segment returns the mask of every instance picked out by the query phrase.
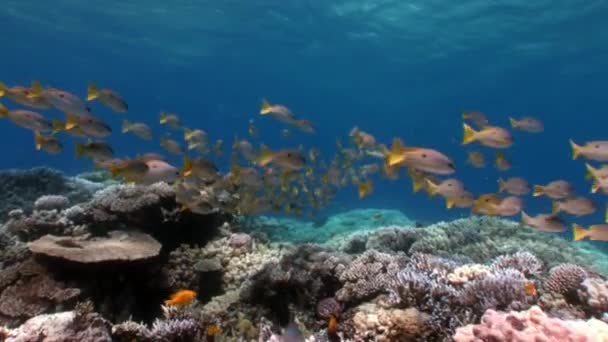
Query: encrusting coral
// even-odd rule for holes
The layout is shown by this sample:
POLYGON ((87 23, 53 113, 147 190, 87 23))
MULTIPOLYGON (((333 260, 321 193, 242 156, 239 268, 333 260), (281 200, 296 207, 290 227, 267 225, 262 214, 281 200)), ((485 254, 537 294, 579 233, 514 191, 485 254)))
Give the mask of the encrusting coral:
POLYGON ((528 310, 520 312, 512 311, 507 313, 488 310, 481 319, 481 323, 458 328, 453 338, 455 342, 500 341, 531 341, 595 341, 599 342, 608 341, 608 324, 595 319, 584 321, 567 321, 548 317, 539 307, 535 306, 528 310))

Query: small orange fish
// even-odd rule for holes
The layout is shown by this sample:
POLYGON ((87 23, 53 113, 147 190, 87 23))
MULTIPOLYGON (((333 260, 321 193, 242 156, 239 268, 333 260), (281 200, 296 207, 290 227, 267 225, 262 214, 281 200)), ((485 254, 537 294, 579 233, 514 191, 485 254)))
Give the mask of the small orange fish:
POLYGON ((335 335, 337 332, 338 324, 338 320, 335 315, 330 315, 328 322, 328 326, 327 331, 329 335, 335 335))
POLYGON ((536 295, 536 286, 534 282, 530 281, 528 282, 526 282, 524 286, 524 290, 527 296, 532 296, 536 295))
POLYGON ((212 324, 208 326, 207 325, 206 334, 206 341, 211 342, 215 341, 215 337, 221 332, 221 330, 218 325, 212 324))
POLYGON ((179 290, 171 295, 169 299, 165 301, 165 305, 176 306, 180 306, 187 305, 193 302, 197 296, 196 292, 189 290, 179 290))

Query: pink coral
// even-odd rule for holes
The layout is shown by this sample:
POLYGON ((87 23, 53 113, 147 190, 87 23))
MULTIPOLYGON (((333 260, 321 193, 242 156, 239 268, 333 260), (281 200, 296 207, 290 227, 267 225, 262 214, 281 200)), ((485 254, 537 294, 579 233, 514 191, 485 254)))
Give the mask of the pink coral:
POLYGON ((482 319, 480 324, 474 325, 469 325, 457 329, 453 338, 455 342, 480 342, 485 341, 502 342, 533 342, 566 341, 595 342, 608 342, 608 324, 595 319, 584 321, 571 321, 548 317, 539 307, 535 306, 526 311, 505 313, 492 310, 487 310, 482 319))

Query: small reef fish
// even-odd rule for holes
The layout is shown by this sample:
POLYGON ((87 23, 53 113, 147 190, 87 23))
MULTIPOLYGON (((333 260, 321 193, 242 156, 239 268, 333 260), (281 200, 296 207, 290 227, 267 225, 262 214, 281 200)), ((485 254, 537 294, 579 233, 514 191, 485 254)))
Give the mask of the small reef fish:
POLYGON ((473 205, 474 201, 474 197, 472 193, 471 193, 467 191, 464 192, 458 196, 454 197, 446 198, 446 207, 447 209, 456 208, 469 208, 473 205))
POLYGON ((576 159, 580 156, 585 158, 591 160, 602 162, 608 162, 608 141, 592 141, 588 142, 584 145, 578 145, 572 140, 570 140, 570 144, 572 149, 572 159, 576 159))
POLYGON ((534 296, 537 294, 537 290, 536 285, 533 281, 527 281, 524 286, 524 290, 527 296, 534 296))
POLYGON ((188 177, 192 176, 207 180, 216 179, 219 177, 219 171, 213 162, 201 158, 191 159, 185 156, 182 174, 184 177, 188 177))
POLYGON ((179 118, 176 114, 172 113, 162 112, 159 115, 159 123, 162 125, 167 125, 172 128, 174 129, 178 129, 180 127, 181 123, 179 118))
POLYGON ((596 207, 593 201, 587 198, 583 197, 575 197, 561 201, 557 201, 553 203, 553 208, 552 213, 557 214, 563 212, 580 217, 581 216, 590 215, 596 211, 596 207))
POLYGON ((259 113, 262 115, 269 115, 281 122, 292 125, 296 122, 296 116, 292 113, 290 109, 283 105, 274 104, 270 104, 266 99, 263 99, 259 113))
POLYGON ((526 225, 533 227, 541 231, 548 232, 561 232, 565 231, 567 227, 565 222, 556 215, 552 214, 540 214, 534 217, 529 216, 528 214, 521 210, 521 222, 526 225))
POLYGON ((492 208, 492 214, 498 216, 512 216, 520 213, 523 208, 523 202, 521 198, 514 196, 509 196, 502 199, 499 204, 492 208))
POLYGON ((148 170, 143 177, 138 180, 138 183, 145 184, 153 184, 159 182, 173 183, 179 178, 180 174, 180 170, 176 167, 170 164, 163 160, 155 159, 150 159, 145 161, 146 165, 148 166, 148 170))
POLYGON ((477 142, 484 146, 501 149, 510 147, 513 143, 513 139, 510 133, 506 130, 504 128, 498 127, 487 126, 478 131, 475 130, 466 124, 463 124, 464 131, 462 144, 465 145, 475 142, 477 142))
POLYGON ((43 150, 51 154, 59 154, 63 149, 61 142, 56 137, 52 135, 46 136, 35 130, 34 134, 35 142, 35 146, 36 150, 43 150))
POLYGON ((430 179, 426 178, 427 191, 431 197, 432 196, 439 195, 445 198, 456 198, 465 192, 464 184, 460 181, 452 178, 444 180, 438 183, 430 179))
POLYGON ((98 89, 96 85, 92 82, 88 84, 87 95, 87 101, 99 100, 103 105, 109 108, 113 111, 119 113, 126 113, 128 110, 128 106, 125 100, 117 93, 113 90, 109 89, 98 89))
POLYGON ((358 193, 359 198, 362 199, 368 196, 372 193, 374 188, 371 179, 369 179, 363 182, 359 182, 357 185, 358 193))
POLYGON ((77 115, 73 113, 66 113, 66 121, 64 127, 65 131, 69 131, 77 127, 87 136, 97 138, 104 138, 108 136, 112 133, 112 128, 102 120, 95 117, 91 115, 77 115))
POLYGON ((530 133, 540 133, 544 131, 544 124, 538 119, 531 117, 523 117, 519 119, 509 118, 510 124, 513 129, 522 131, 530 133))
POLYGON ((557 180, 551 182, 546 185, 535 185, 533 188, 533 196, 536 197, 544 195, 552 199, 563 199, 569 197, 573 194, 574 190, 573 186, 568 182, 564 180, 557 180))
POLYGON ((355 126, 350 131, 349 135, 355 144, 359 149, 371 149, 375 148, 376 144, 376 140, 374 136, 368 133, 361 130, 355 126))
POLYGON ((472 151, 468 153, 467 162, 469 164, 476 168, 484 168, 485 166, 485 159, 482 153, 477 151, 472 151))
POLYGON ((10 111, 5 107, 0 103, 0 118, 8 118, 11 122, 17 126, 28 129, 32 131, 47 132, 51 132, 53 128, 52 122, 48 120, 38 113, 27 110, 14 110, 10 111))
POLYGON ((189 290, 179 290, 171 295, 169 299, 165 301, 165 305, 174 306, 182 306, 191 304, 196 298, 197 295, 196 292, 189 290))
POLYGON ((200 129, 194 129, 184 128, 184 139, 188 145, 188 149, 191 150, 200 146, 206 145, 208 141, 208 134, 204 131, 200 129))
POLYGON ((397 166, 405 166, 433 174, 444 175, 452 174, 455 170, 454 163, 446 156, 440 152, 433 149, 414 147, 404 147, 400 139, 395 138, 393 144, 385 159, 385 163, 390 167, 397 166))
POLYGON ((496 153, 495 165, 496 169, 500 170, 501 171, 507 171, 511 169, 512 165, 510 161, 503 153, 499 151, 499 152, 496 153))
POLYGON ((489 215, 495 215, 496 207, 501 203, 501 198, 495 194, 483 194, 473 201, 471 212, 474 214, 478 214, 479 213, 489 215))
POLYGON ((114 178, 120 177, 130 182, 136 182, 145 176, 149 169, 148 164, 147 166, 146 161, 138 159, 131 160, 127 160, 119 161, 115 162, 110 165, 110 172, 114 178))
POLYGON ((46 101, 43 97, 28 97, 31 93, 30 88, 25 87, 21 86, 15 86, 8 88, 4 83, 0 82, 0 97, 5 96, 17 104, 29 107, 31 108, 43 110, 51 108, 51 104, 46 101))
POLYGON ((591 240, 595 240, 608 241, 608 224, 598 224, 589 226, 586 230, 583 226, 576 224, 572 224, 573 232, 573 240, 578 241, 587 238, 591 240))
POLYGON ((305 165, 306 161, 302 153, 296 150, 291 149, 287 149, 281 150, 274 152, 269 149, 265 146, 262 146, 260 150, 259 155, 256 162, 259 166, 263 167, 271 163, 280 167, 287 170, 298 170, 302 169, 305 165))
POLYGON ((44 89, 38 81, 34 81, 30 90, 29 98, 34 99, 40 97, 57 109, 65 113, 73 113, 76 115, 88 115, 90 111, 85 102, 77 96, 66 91, 53 88, 44 89))
POLYGON ((591 190, 592 193, 596 193, 601 190, 603 193, 608 194, 608 165, 604 165, 599 168, 595 168, 588 163, 586 164, 587 174, 586 179, 592 179, 593 182, 591 190))
POLYGON ((160 146, 168 152, 178 155, 182 155, 185 153, 184 150, 180 144, 180 143, 172 139, 166 137, 162 137, 160 141, 160 146))
POLYGON ((310 134, 315 133, 315 129, 312 123, 308 120, 304 119, 299 119, 301 120, 297 120, 291 125, 297 128, 301 131, 305 133, 309 133, 310 134))
POLYGON ((528 182, 524 178, 518 177, 513 177, 506 180, 499 178, 498 182, 499 186, 499 193, 505 192, 512 195, 517 196, 521 196, 526 195, 530 192, 530 188, 528 182))
POLYGON ((462 114, 462 118, 463 120, 472 122, 478 129, 480 129, 484 127, 489 126, 489 122, 485 114, 481 112, 475 111, 467 111, 462 114))
POLYGON ((152 140, 152 136, 153 134, 151 128, 147 124, 139 122, 131 122, 125 119, 122 123, 122 133, 131 133, 144 140, 152 140))
POLYGON ((96 161, 100 161, 112 159, 114 155, 114 152, 112 148, 108 143, 99 141, 88 141, 90 142, 76 144, 76 157, 77 159, 83 156, 87 157, 96 161))

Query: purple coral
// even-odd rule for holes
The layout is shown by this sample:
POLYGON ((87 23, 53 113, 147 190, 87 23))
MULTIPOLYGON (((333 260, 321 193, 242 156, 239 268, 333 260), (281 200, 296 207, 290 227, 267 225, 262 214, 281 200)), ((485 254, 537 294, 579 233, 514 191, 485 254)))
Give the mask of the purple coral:
POLYGON ((317 305, 317 313, 320 317, 324 318, 328 318, 332 316, 339 317, 342 310, 342 307, 338 301, 334 298, 327 298, 320 301, 317 305))
POLYGON ((466 283, 459 297, 459 299, 463 305, 475 307, 482 312, 488 309, 502 309, 515 308, 519 309, 526 305, 527 297, 525 287, 527 280, 519 270, 512 269, 497 270, 485 277, 474 280, 466 283))
POLYGON ((580 266, 573 264, 561 264, 551 269, 549 276, 544 283, 544 287, 551 292, 562 294, 572 294, 580 288, 582 283, 587 277, 587 272, 580 266))

